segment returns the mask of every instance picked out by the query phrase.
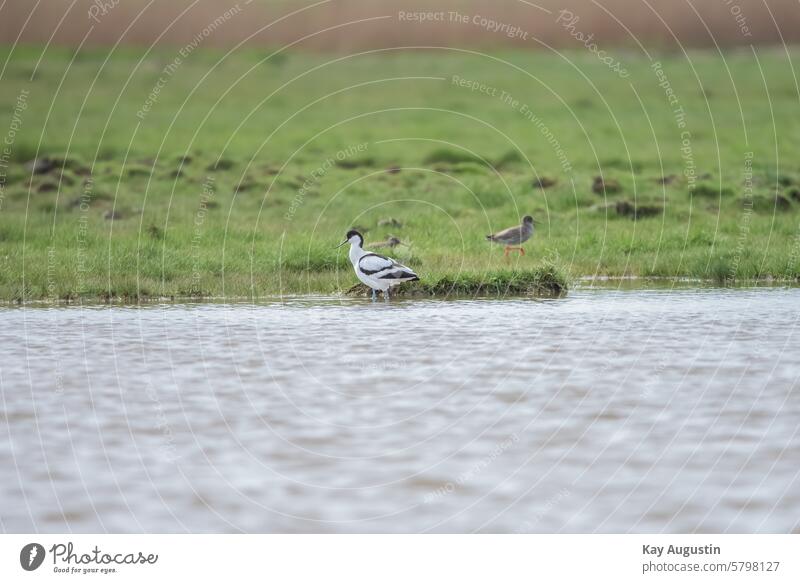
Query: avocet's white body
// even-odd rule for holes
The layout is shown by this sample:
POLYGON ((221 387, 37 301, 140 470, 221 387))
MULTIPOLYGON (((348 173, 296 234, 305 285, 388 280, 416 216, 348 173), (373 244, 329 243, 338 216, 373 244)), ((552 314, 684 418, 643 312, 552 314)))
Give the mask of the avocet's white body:
POLYGON ((373 298, 377 289, 385 294, 392 288, 404 282, 418 280, 418 276, 414 271, 392 259, 363 249, 363 238, 360 233, 352 231, 348 233, 346 242, 350 243, 349 258, 353 266, 358 279, 373 290, 373 298))

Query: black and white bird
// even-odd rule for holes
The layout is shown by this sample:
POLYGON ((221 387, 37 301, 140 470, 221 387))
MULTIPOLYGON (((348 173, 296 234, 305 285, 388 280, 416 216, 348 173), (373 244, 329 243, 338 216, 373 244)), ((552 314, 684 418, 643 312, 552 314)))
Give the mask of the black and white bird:
POLYGON ((372 299, 376 299, 377 290, 381 290, 388 299, 390 289, 404 282, 420 280, 414 271, 392 259, 363 249, 364 238, 357 230, 349 230, 344 240, 338 247, 349 243, 351 247, 349 253, 349 257, 359 280, 372 289, 372 299))
POLYGON ((509 228, 494 234, 486 236, 487 240, 505 245, 504 257, 508 255, 509 251, 514 250, 518 250, 522 256, 526 253, 520 245, 530 239, 534 232, 534 226, 536 222, 531 216, 525 216, 521 225, 509 228))

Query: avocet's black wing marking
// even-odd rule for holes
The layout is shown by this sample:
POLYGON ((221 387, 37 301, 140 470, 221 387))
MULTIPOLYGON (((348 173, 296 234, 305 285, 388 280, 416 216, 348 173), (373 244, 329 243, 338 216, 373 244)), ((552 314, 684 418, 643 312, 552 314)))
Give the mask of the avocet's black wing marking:
POLYGON ((358 264, 361 271, 365 274, 376 279, 393 280, 401 280, 401 281, 418 279, 418 275, 409 268, 389 258, 376 254, 367 254, 360 259, 358 264))
POLYGON ((362 256, 358 263, 360 270, 367 275, 374 275, 393 267, 397 264, 392 259, 376 254, 371 253, 362 256))
POLYGON ((388 280, 392 279, 403 280, 415 280, 419 279, 417 275, 409 269, 405 268, 401 268, 395 269, 388 272, 382 275, 378 276, 380 280, 381 279, 388 280))

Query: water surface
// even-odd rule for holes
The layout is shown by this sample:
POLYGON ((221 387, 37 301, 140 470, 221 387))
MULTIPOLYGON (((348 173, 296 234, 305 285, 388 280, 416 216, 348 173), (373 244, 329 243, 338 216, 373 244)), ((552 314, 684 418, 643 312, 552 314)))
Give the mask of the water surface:
POLYGON ((125 307, 8 308, 0 310, 0 478, 0 527, 7 532, 377 532, 797 532, 800 528, 800 412, 797 318, 800 313, 800 289, 614 291, 583 289, 555 301, 530 299, 368 302, 358 299, 304 298, 261 304, 214 304, 125 307))

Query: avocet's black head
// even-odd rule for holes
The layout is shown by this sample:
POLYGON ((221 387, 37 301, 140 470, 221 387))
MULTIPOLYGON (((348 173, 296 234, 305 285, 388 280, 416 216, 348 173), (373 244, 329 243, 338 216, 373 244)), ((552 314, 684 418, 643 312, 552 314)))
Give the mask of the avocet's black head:
POLYGON ((348 243, 361 247, 363 246, 363 236, 357 231, 352 229, 346 233, 345 240, 338 246, 340 247, 348 243))
POLYGON ((526 224, 533 224, 536 222, 533 218, 533 217, 528 215, 528 216, 523 217, 523 223, 526 224))

